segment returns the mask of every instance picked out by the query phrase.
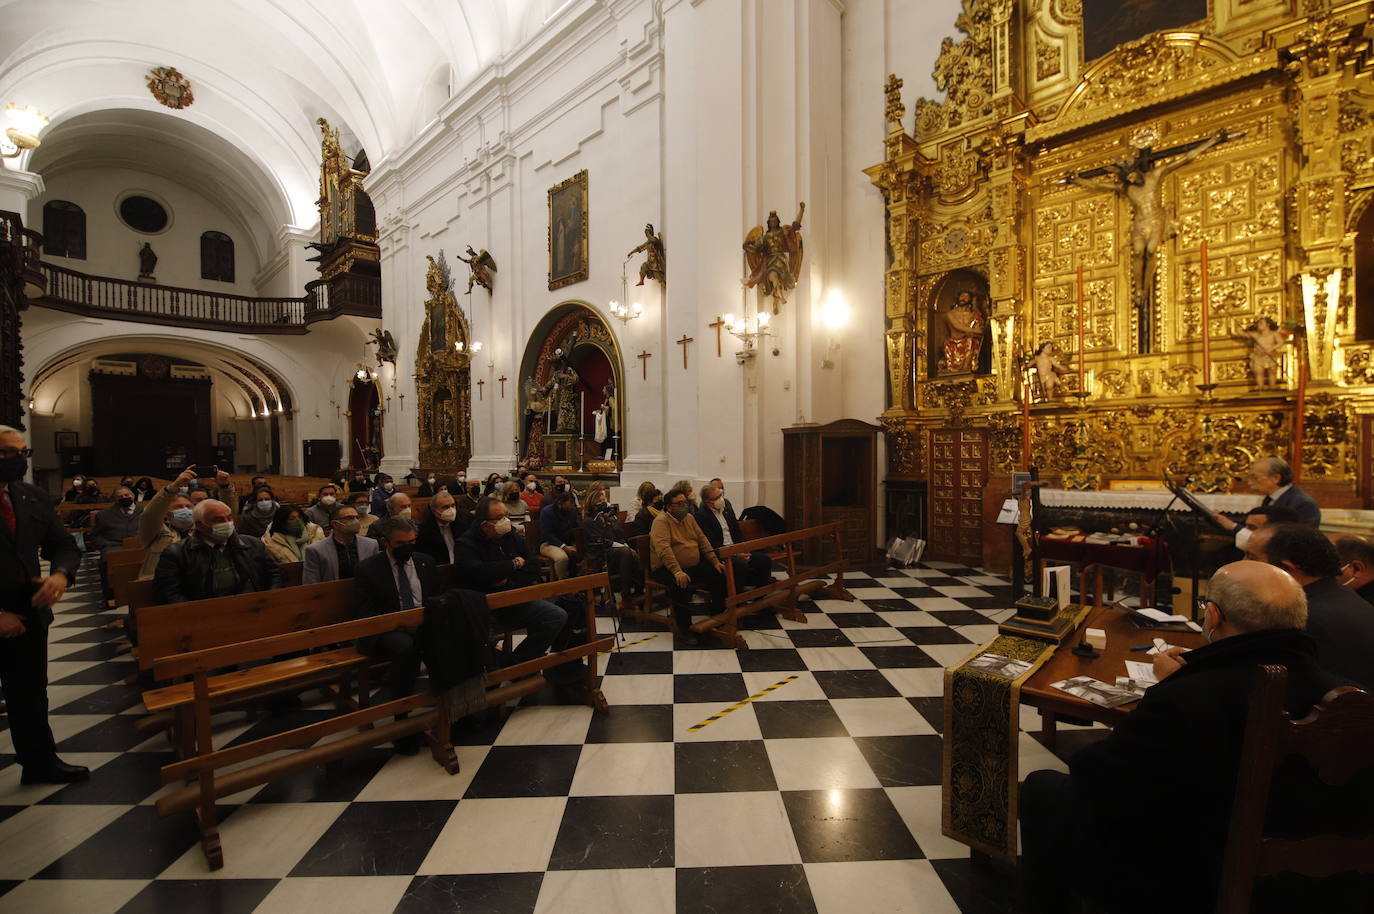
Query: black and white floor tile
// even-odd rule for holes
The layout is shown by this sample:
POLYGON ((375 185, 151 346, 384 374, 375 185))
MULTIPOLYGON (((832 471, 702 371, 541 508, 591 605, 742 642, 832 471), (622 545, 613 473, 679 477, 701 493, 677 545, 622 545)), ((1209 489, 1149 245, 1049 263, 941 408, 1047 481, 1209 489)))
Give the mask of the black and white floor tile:
MULTIPOLYGON (((549 703, 522 706, 502 722, 492 714, 460 724, 460 773, 449 777, 424 754, 407 758, 382 748, 225 799, 222 809, 225 868, 207 870, 191 814, 157 817, 158 768, 172 757, 165 736, 140 728, 140 690, 122 683, 134 667, 99 603, 93 570, 61 601, 50 637, 50 717, 63 759, 92 767, 90 782, 67 786, 20 786, 7 732, 0 731, 0 914, 102 914, 155 912, 241 914, 424 912, 843 912, 1001 912, 1014 910, 1014 873, 971 862, 967 848, 940 835, 942 670, 993 636, 1009 602, 1006 581, 973 569, 932 562, 912 569, 845 575, 857 602, 806 602, 806 624, 754 616, 744 652, 713 645, 674 650, 671 635, 651 625, 626 625, 624 647, 602 659, 609 714, 549 703), (696 730, 691 727, 784 680, 784 684, 696 730)), ((308 707, 271 717, 220 716, 216 745, 300 725, 328 714, 308 707)), ((1063 764, 1023 732, 1021 772, 1063 764)), ((1035 730, 1039 719, 1023 711, 1022 727, 1035 730)))

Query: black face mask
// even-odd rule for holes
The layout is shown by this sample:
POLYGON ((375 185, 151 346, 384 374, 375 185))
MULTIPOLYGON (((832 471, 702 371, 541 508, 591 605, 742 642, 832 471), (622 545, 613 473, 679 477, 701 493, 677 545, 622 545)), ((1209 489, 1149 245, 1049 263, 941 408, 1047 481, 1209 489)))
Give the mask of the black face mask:
POLYGON ((415 551, 414 544, 397 545, 392 551, 393 557, 396 562, 403 564, 411 559, 415 551))
POLYGON ((563 492, 566 488, 566 484, 562 483, 559 483, 554 486, 554 490, 557 492, 563 492))
POLYGON ((28 471, 28 457, 20 455, 0 458, 0 482, 8 483, 21 480, 28 471))
POLYGON ((121 496, 118 501, 119 505, 126 508, 132 506, 134 502, 133 496, 121 496))

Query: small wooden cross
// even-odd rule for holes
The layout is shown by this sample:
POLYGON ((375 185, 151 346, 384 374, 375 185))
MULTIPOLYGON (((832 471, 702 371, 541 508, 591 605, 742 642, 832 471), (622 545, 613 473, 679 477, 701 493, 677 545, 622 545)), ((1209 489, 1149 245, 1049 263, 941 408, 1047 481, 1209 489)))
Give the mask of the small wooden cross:
POLYGON ((486 381, 482 379, 478 379, 477 383, 479 390, 479 401, 483 399, 483 388, 486 381))
POLYGON ((715 322, 707 324, 708 328, 713 328, 716 332, 717 351, 718 358, 722 356, 721 337, 721 329, 725 324, 722 317, 718 315, 715 322))
POLYGON ((500 393, 501 397, 504 398, 504 384, 508 379, 503 375, 497 379, 501 386, 500 393))
POLYGON ((688 365, 688 345, 694 341, 694 338, 689 337, 684 333, 683 337, 676 342, 683 347, 682 352, 684 369, 687 369, 688 365))
POLYGON ((636 357, 641 360, 643 380, 647 380, 647 359, 653 355, 646 350, 644 350, 636 357))

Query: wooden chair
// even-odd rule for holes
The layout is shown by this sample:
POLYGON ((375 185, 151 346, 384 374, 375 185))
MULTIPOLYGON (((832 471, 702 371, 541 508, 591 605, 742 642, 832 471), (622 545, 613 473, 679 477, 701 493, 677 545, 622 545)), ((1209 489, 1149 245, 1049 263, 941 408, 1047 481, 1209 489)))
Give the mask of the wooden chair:
POLYGON ((1238 779, 1218 896, 1218 914, 1243 914, 1250 911, 1256 878, 1286 873, 1320 879, 1347 872, 1374 875, 1374 834, 1346 835, 1314 835, 1297 839, 1266 836, 1264 830, 1275 769, 1293 755, 1305 759, 1323 784, 1334 787, 1374 776, 1374 695, 1348 686, 1332 690, 1308 716, 1298 721, 1289 720, 1283 710, 1287 683, 1287 670, 1280 666, 1265 665, 1257 668, 1241 758, 1244 762, 1238 779))

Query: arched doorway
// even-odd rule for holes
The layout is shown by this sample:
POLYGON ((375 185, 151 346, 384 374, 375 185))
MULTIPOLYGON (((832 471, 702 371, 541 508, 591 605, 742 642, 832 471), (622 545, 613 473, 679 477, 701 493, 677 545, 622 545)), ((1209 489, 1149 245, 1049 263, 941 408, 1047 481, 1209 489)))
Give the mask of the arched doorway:
POLYGON ((366 369, 359 368, 350 384, 348 414, 351 439, 348 443, 348 466, 375 470, 382 456, 382 415, 380 407, 381 397, 377 382, 366 369))
POLYGON ((556 307, 538 323, 525 349, 519 377, 520 459, 531 467, 597 474, 617 474, 625 445, 623 418, 623 363, 617 343, 603 318, 582 302, 566 302, 556 307))

